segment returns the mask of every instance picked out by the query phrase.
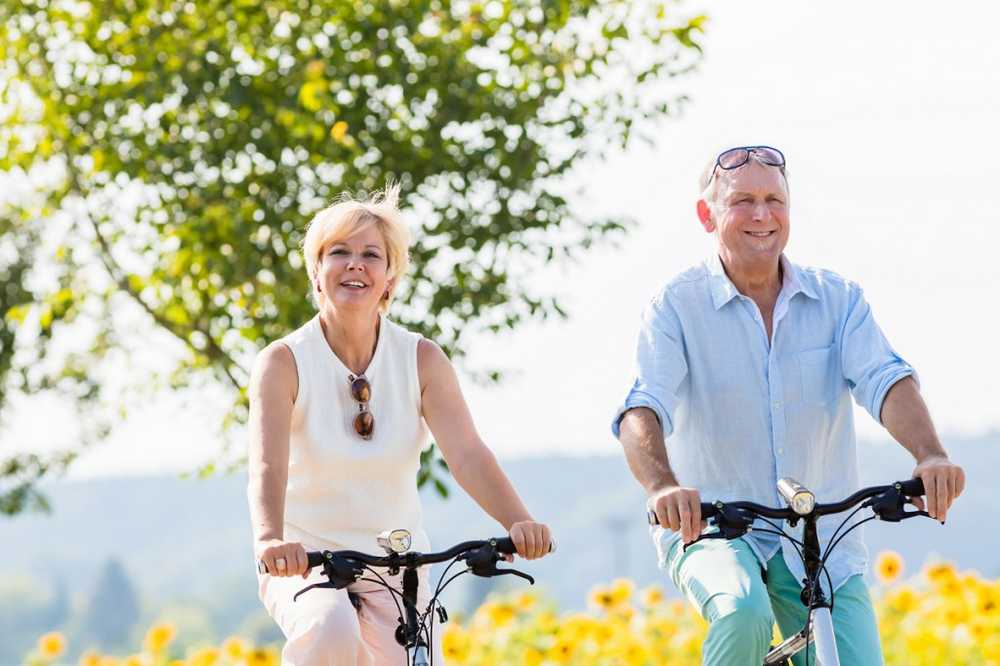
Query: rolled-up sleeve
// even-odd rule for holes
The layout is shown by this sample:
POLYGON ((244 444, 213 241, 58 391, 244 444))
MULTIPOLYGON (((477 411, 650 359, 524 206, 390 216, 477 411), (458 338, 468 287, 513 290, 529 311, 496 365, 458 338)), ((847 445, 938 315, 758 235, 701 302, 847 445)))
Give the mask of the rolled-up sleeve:
POLYGON ((639 407, 647 407, 655 413, 666 437, 673 432, 673 415, 678 402, 678 392, 687 375, 688 367, 686 362, 682 329, 676 312, 667 299, 667 292, 652 300, 643 313, 635 354, 635 380, 624 402, 618 408, 610 425, 615 438, 619 437, 621 418, 628 410, 639 407))
POLYGON ((843 373, 857 404, 867 410, 875 420, 881 424, 881 410, 886 394, 895 383, 907 376, 915 375, 914 369, 894 351, 876 322, 861 289, 855 286, 852 291, 850 304, 841 339, 841 356, 843 373))

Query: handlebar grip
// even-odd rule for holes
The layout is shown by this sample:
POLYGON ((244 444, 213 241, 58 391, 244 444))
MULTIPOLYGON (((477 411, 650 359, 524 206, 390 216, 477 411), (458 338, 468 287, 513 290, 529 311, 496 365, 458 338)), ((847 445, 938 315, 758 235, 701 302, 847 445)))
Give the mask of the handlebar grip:
MULTIPOLYGON (((496 543, 496 549, 498 553, 505 554, 516 554, 516 548, 510 536, 493 539, 496 543)), ((552 553, 556 551, 556 543, 554 539, 550 538, 550 544, 549 553, 552 553)))
POLYGON ((509 537, 495 538, 497 552, 504 554, 512 554, 516 553, 516 548, 511 538, 509 537))
MULTIPOLYGON (((311 552, 307 552, 307 558, 309 568, 321 566, 324 561, 324 556, 322 551, 313 551, 311 552)), ((257 563, 257 568, 259 573, 264 574, 270 573, 264 561, 260 559, 257 563)))
POLYGON ((914 478, 906 481, 899 482, 900 490, 901 493, 909 497, 925 495, 925 489, 922 479, 918 478, 914 478))
MULTIPOLYGON (((714 503, 701 502, 700 504, 701 516, 702 521, 717 515, 718 513, 718 509, 714 503)), ((660 524, 656 513, 651 509, 647 508, 647 522, 651 525, 658 525, 660 524)))

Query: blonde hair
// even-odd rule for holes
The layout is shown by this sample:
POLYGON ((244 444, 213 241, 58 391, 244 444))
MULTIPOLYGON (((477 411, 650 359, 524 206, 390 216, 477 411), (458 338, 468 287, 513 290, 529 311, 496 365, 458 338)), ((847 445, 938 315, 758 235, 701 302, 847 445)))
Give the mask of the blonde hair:
POLYGON ((406 273, 409 267, 409 249, 410 236, 407 224, 398 206, 399 184, 388 183, 384 191, 374 193, 365 199, 355 199, 347 193, 342 194, 335 203, 316 214, 310 223, 302 244, 303 256, 315 302, 319 306, 319 296, 316 292, 315 283, 324 248, 335 242, 344 240, 372 225, 377 229, 385 242, 389 277, 395 278, 386 298, 379 305, 382 311, 387 309, 400 280, 406 273))

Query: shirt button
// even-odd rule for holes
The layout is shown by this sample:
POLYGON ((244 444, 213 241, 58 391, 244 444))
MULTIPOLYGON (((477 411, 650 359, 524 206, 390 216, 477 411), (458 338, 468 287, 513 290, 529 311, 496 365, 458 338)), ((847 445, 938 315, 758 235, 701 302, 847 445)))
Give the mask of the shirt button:
POLYGON ((773 407, 776 409, 780 408, 781 404, 780 401, 774 401, 773 403, 773 407))
POLYGON ((783 448, 779 448, 777 451, 778 454, 783 454, 783 448))

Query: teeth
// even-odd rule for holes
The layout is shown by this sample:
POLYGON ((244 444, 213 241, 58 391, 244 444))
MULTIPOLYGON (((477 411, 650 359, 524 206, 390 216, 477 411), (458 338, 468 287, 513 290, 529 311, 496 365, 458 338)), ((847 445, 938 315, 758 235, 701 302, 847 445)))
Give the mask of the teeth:
POLYGON ((769 236, 772 232, 768 231, 766 232, 747 232, 751 235, 757 237, 764 237, 769 236))
POLYGON ((362 283, 358 282, 352 282, 345 282, 341 284, 345 286, 363 287, 366 286, 362 283))

